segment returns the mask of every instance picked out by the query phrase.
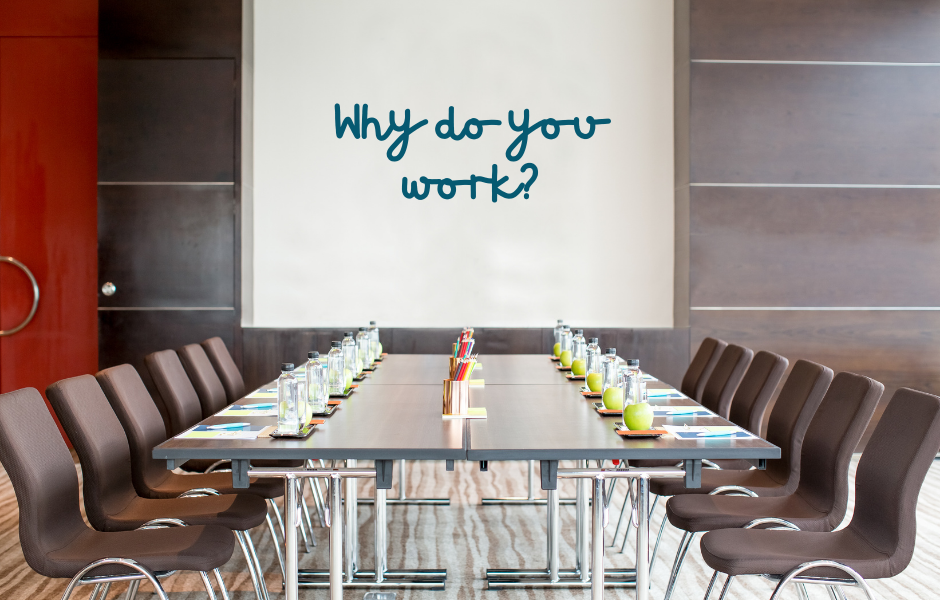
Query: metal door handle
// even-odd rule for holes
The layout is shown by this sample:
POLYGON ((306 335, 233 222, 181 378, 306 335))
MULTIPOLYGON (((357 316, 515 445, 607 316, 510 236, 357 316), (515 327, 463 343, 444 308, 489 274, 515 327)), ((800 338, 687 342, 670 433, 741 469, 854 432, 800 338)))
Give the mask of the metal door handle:
POLYGON ((6 262, 21 269, 31 281, 33 292, 33 303, 30 312, 23 322, 16 327, 8 330, 0 330, 0 337, 12 335, 20 331, 28 325, 35 315, 38 306, 39 298, 39 287, 36 279, 29 269, 21 262, 9 256, 0 256, 0 262, 6 262))

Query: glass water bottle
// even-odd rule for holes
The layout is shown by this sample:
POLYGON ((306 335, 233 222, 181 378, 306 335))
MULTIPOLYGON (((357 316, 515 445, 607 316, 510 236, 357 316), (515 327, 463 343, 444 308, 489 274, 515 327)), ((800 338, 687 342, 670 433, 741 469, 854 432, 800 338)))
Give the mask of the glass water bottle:
POLYGON ((622 383, 624 407, 642 402, 643 400, 640 388, 641 382, 638 359, 627 359, 626 363, 627 367, 623 371, 622 383))
POLYGON ((564 327, 562 319, 558 319, 555 327, 554 328, 554 343, 560 343, 560 338, 561 332, 564 327))
POLYGON ((346 332, 342 342, 342 346, 347 374, 350 379, 358 375, 358 355, 357 346, 353 336, 353 332, 346 332))
POLYGON ((305 412, 305 403, 300 397, 298 390, 298 382, 292 372, 295 366, 291 363, 283 363, 277 385, 278 393, 278 431, 283 434, 297 434, 301 427, 301 417, 305 412))
POLYGON ((328 366, 328 382, 330 395, 342 395, 345 391, 346 386, 345 365, 345 358, 341 341, 333 341, 327 358, 328 366))
POLYGON ((572 340, 572 346, 571 350, 572 354, 572 362, 575 360, 586 360, 586 341, 583 335, 583 330, 579 329, 574 332, 572 340))
POLYGON ((372 360, 371 342, 367 327, 360 327, 356 339, 358 361, 358 369, 360 373, 365 369, 371 366, 372 360))
POLYGON ((603 384, 602 391, 606 391, 607 389, 618 385, 620 376, 619 361, 617 357, 615 348, 607 348, 602 362, 603 384))
POLYGON ((370 325, 369 330, 371 342, 371 353, 374 360, 379 360, 381 357, 381 347, 379 333, 379 329, 377 326, 376 321, 370 321, 370 325))
POLYGON ((601 365, 601 352, 598 343, 598 338, 590 338, 585 350, 586 370, 586 375, 602 372, 601 365))
POLYGON ((321 413, 326 412, 329 393, 328 384, 328 371, 320 360, 319 352, 312 351, 308 353, 308 361, 305 366, 305 373, 307 392, 307 398, 308 410, 306 415, 304 421, 308 421, 310 417, 310 413, 321 413))
POLYGON ((562 331, 560 335, 560 352, 571 351, 572 335, 569 325, 564 325, 562 331))

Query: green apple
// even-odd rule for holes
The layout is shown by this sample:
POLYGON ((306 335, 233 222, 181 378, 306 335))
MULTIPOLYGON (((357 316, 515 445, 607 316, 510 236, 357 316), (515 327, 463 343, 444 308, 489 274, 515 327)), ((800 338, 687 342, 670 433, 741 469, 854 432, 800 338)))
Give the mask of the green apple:
POLYGON ((561 347, 560 343, 555 343, 553 347, 553 356, 558 357, 561 352, 560 347, 561 349, 561 347))
POLYGON ((353 376, 351 370, 347 369, 345 371, 345 388, 346 390, 350 389, 353 382, 353 376))
POLYGON ((560 359, 561 365, 567 367, 571 367, 572 358, 572 354, 570 350, 566 350, 561 352, 560 359))
POLYGON ((603 382, 603 377, 601 373, 592 373, 587 375, 586 382, 589 389, 593 392, 597 392, 601 391, 603 382))
POLYGON ((573 375, 580 376, 584 376, 586 369, 586 361, 583 359, 574 359, 571 364, 571 371, 573 375))
POLYGON ((383 348, 381 343, 379 343, 378 346, 378 353, 380 358, 383 352, 383 348))
POLYGON ((605 408, 613 410, 623 410, 623 390, 618 387, 611 387, 604 391, 602 398, 605 408))
POLYGON ((623 412, 623 417, 624 423, 628 429, 636 431, 639 430, 648 430, 652 426, 653 420, 653 411, 649 403, 643 402, 644 403, 631 404, 624 407, 623 412))

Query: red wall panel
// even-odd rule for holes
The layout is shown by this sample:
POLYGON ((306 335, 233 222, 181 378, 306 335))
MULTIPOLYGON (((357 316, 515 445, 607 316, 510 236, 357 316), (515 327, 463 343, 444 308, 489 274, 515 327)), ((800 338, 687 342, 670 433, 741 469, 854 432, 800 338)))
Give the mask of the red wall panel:
POLYGON ((97 36, 98 24, 98 0, 0 0, 0 37, 11 36, 97 36))
MULTIPOLYGON (((26 264, 37 278, 42 296, 33 322, 20 332, 0 339, 0 393, 29 386, 43 391, 48 384, 66 377, 96 372, 97 362, 97 38, 36 37, 0 37, 0 255, 11 255, 26 264)), ((13 328, 27 313, 33 297, 27 279, 10 265, 0 265, 0 328, 13 328)))

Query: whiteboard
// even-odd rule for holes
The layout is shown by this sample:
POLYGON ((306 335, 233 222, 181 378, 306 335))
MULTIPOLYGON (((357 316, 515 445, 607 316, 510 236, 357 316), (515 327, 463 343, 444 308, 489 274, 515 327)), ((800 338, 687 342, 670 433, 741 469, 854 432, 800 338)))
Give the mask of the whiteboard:
POLYGON ((252 261, 250 300, 255 327, 333 327, 359 325, 375 319, 385 327, 546 327, 559 318, 584 327, 671 327, 673 323, 673 3, 660 0, 599 1, 515 0, 461 2, 421 1, 264 0, 254 3, 252 168, 253 200, 245 215, 251 243, 243 259, 252 261), (528 136, 524 154, 514 162, 506 153, 520 133, 509 127, 509 110, 518 126, 526 109, 537 128, 528 136), (350 118, 365 105, 378 124, 357 140, 348 125, 338 138, 337 119, 350 118), (407 147, 389 150, 400 131, 376 140, 389 126, 389 110, 400 125, 408 109, 411 126, 425 119, 429 122, 407 135, 407 147), (421 179, 477 182, 475 199, 469 185, 431 185, 425 199, 404 197, 402 179, 420 184, 421 179), (439 138, 436 124, 447 117, 451 106, 458 136, 469 119, 500 121, 500 125, 471 126, 463 139, 439 138), (580 133, 588 133, 587 118, 609 119, 584 140, 568 122, 577 117, 580 133), (492 169, 507 180, 493 203, 492 169), (523 164, 536 165, 537 175, 528 190, 522 189, 534 171, 523 164))

